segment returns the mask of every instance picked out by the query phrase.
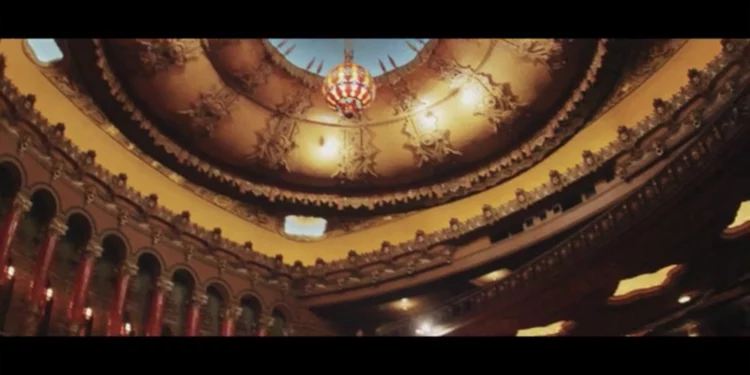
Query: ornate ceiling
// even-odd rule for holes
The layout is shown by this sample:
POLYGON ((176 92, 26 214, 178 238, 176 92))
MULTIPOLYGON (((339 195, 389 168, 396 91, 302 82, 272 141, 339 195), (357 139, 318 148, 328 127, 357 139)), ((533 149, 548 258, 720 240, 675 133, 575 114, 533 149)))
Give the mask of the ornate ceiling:
POLYGON ((93 96, 119 129, 141 150, 196 184, 243 201, 283 201, 286 212, 305 212, 305 205, 336 211, 377 209, 380 214, 405 212, 421 206, 438 204, 492 187, 535 164, 581 128, 610 90, 617 75, 602 73, 618 69, 623 48, 604 40, 504 39, 471 40, 463 39, 371 41, 354 41, 354 46, 363 45, 362 64, 376 69, 377 97, 360 118, 347 120, 327 107, 320 92, 324 70, 341 40, 280 40, 123 39, 115 40, 70 41, 72 56, 93 96))

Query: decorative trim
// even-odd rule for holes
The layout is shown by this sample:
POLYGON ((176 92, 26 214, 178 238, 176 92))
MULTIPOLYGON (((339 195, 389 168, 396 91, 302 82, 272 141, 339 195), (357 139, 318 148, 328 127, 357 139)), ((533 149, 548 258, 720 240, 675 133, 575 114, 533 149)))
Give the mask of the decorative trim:
MULTIPOLYGON (((560 186, 543 185, 530 191, 520 191, 514 201, 492 208, 493 215, 480 214, 465 221, 446 223, 446 228, 431 233, 417 232, 414 240, 395 245, 385 242, 380 249, 364 254, 352 253, 347 259, 329 263, 322 262, 310 267, 303 267, 298 261, 292 266, 285 265, 281 256, 272 258, 253 251, 251 243, 241 245, 222 238, 220 229, 208 231, 193 224, 186 225, 182 232, 210 244, 213 254, 220 250, 235 257, 229 261, 228 268, 240 274, 249 274, 243 258, 273 272, 271 277, 278 279, 305 279, 305 294, 312 295, 332 292, 346 288, 356 288, 412 274, 450 263, 454 249, 437 245, 473 232, 556 193, 560 186), (366 267, 376 264, 390 263, 401 254, 422 254, 419 262, 411 262, 403 268, 396 268, 394 272, 375 275, 375 271, 363 272, 366 267), (327 282, 329 273, 351 273, 359 277, 343 277, 327 282)), ((723 40, 724 50, 702 71, 690 70, 690 82, 671 99, 658 102, 652 115, 619 133, 620 138, 596 153, 587 152, 578 166, 561 174, 566 185, 596 169, 606 161, 619 158, 619 176, 627 178, 640 169, 664 157, 668 150, 678 147, 701 128, 705 116, 732 101, 747 86, 750 79, 747 67, 741 64, 748 40, 723 40), (660 135, 662 148, 644 148, 640 141, 656 134, 660 135), (710 84, 721 73, 721 84, 710 84), (662 127, 670 129, 669 133, 658 132, 662 127), (701 100, 695 103, 692 99, 699 96, 701 100), (737 65, 742 69, 726 69, 737 65)), ((35 96, 21 94, 3 75, 0 80, 0 93, 14 108, 14 112, 2 111, 0 118, 3 131, 18 139, 23 139, 26 130, 16 127, 19 121, 35 128, 45 145, 43 150, 29 139, 25 147, 26 152, 33 151, 37 161, 46 168, 52 169, 52 161, 44 154, 53 149, 66 155, 77 164, 78 172, 69 174, 65 173, 60 178, 71 179, 87 174, 106 184, 122 181, 121 186, 113 190, 122 198, 144 208, 148 214, 168 223, 177 215, 157 205, 157 196, 145 197, 128 186, 123 179, 114 177, 95 162, 95 155, 92 151, 83 152, 64 137, 64 127, 52 126, 34 107, 35 96)), ((710 142, 719 142, 727 133, 718 128, 710 142)), ((141 228, 130 220, 123 224, 141 228)), ((4 58, 0 57, 0 66, 4 66, 4 58)), ((710 150, 713 144, 702 144, 710 150)), ((82 190, 86 187, 73 183, 82 190)))
MULTIPOLYGON (((156 143, 183 162, 212 178, 216 178, 217 173, 221 174, 222 181, 243 194, 248 193, 275 201, 281 200, 301 204, 324 206, 343 210, 351 208, 355 209, 366 208, 372 210, 380 206, 394 205, 423 200, 434 200, 425 204, 435 204, 450 198, 456 198, 484 190, 510 178, 524 171, 537 163, 586 124, 582 120, 568 116, 583 104, 586 94, 596 81, 604 58, 608 50, 609 39, 598 40, 592 63, 587 70, 584 78, 555 116, 550 120, 549 124, 516 150, 487 165, 459 177, 433 185, 428 188, 410 189, 363 197, 342 195, 300 192, 260 183, 251 182, 239 176, 221 169, 189 152, 161 133, 133 103, 121 86, 108 61, 101 40, 93 39, 97 57, 97 64, 102 72, 103 79, 109 84, 113 96, 149 134, 156 143)), ((433 57, 427 62, 431 67, 440 66, 444 69, 453 69, 458 64, 433 57)), ((276 168, 284 168, 281 155, 275 152, 271 160, 276 168)), ((290 145, 285 141, 285 146, 280 151, 286 150, 290 145)))

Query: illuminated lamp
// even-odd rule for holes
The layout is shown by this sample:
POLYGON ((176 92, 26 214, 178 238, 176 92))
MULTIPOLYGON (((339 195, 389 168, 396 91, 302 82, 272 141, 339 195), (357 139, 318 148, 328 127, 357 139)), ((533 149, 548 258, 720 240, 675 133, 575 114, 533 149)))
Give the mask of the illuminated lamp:
POLYGON ((13 279, 13 278, 15 274, 15 267, 13 266, 8 266, 7 269, 6 275, 8 279, 9 280, 13 279))
POLYGON ((47 301, 50 301, 53 297, 54 293, 52 288, 50 287, 48 287, 45 292, 45 296, 47 301))
POLYGON ((325 98, 327 105, 333 110, 338 112, 348 119, 354 118, 371 104, 375 97, 376 87, 373 79, 369 71, 360 65, 353 62, 353 52, 349 47, 349 42, 345 40, 345 59, 343 63, 332 68, 325 78, 322 88, 322 92, 325 98))

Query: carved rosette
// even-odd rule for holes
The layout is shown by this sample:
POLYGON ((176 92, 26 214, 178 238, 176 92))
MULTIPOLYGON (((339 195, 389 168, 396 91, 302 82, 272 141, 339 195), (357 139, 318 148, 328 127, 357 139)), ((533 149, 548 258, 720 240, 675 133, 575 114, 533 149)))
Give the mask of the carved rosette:
POLYGON ((487 92, 476 104, 474 115, 486 117, 494 126, 494 132, 497 133, 502 127, 514 122, 524 113, 525 105, 521 104, 517 95, 514 94, 509 83, 495 83, 492 79, 490 75, 482 73, 473 76, 474 80, 487 92))
POLYGON ((277 106, 275 113, 267 121, 264 131, 256 132, 258 142, 256 147, 251 154, 246 157, 247 162, 260 161, 272 169, 289 170, 286 158, 297 146, 294 139, 298 132, 298 126, 296 118, 302 117, 312 106, 311 91, 307 90, 300 90, 285 97, 283 102, 277 106))
POLYGON ((211 92, 201 93, 198 100, 190 105, 189 109, 178 111, 179 114, 185 117, 190 126, 193 136, 198 137, 211 137, 221 121, 225 120, 231 116, 231 106, 237 100, 238 96, 236 92, 230 88, 226 87, 222 87, 211 92))
POLYGON ((273 71, 273 67, 265 59, 260 62, 258 66, 252 67, 248 67, 244 69, 230 72, 227 78, 227 83, 234 88, 245 97, 252 98, 258 88, 266 84, 273 71))
POLYGON ((331 177, 339 179, 343 182, 348 181, 361 180, 379 176, 375 169, 376 164, 375 159, 380 151, 373 145, 374 134, 370 129, 361 127, 360 128, 348 129, 342 130, 342 140, 341 155, 336 171, 331 177))
POLYGON ((166 70, 173 67, 179 67, 184 66, 190 61, 197 59, 202 52, 202 47, 199 39, 137 39, 135 48, 129 49, 125 59, 127 61, 126 68, 135 74, 149 76, 166 70))

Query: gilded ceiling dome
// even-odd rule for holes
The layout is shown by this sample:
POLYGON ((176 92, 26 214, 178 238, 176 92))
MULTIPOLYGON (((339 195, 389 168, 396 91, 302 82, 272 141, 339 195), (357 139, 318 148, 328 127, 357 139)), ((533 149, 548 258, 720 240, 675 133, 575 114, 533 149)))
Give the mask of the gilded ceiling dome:
POLYGON ((236 199, 251 202, 280 201, 292 207, 312 206, 333 211, 366 210, 395 213, 445 202, 492 187, 535 164, 580 129, 614 83, 605 73, 617 69, 624 48, 606 40, 518 39, 455 39, 353 40, 354 61, 372 76, 378 92, 358 116, 348 118, 331 109, 321 91, 327 70, 344 61, 342 40, 182 39, 123 39, 68 42, 85 82, 121 132, 146 153, 194 183, 236 199))

